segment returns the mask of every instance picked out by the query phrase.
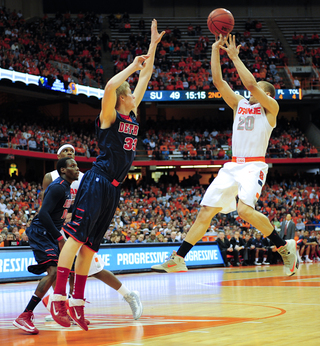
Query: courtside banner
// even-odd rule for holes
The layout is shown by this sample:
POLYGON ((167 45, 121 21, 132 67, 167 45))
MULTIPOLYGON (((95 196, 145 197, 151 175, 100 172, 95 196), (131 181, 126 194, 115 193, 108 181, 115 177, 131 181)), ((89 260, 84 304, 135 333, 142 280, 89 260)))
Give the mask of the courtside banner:
MULTIPOLYGON (((105 263, 104 269, 117 273, 124 272, 130 272, 149 271, 152 265, 163 263, 169 257, 173 250, 177 250, 181 243, 173 243, 159 244, 155 243, 153 244, 124 244, 102 245, 98 253, 105 263)), ((27 267, 36 263, 34 259, 32 250, 28 247, 7 247, 5 248, 0 248, 0 281, 4 282, 35 279, 43 277, 28 272, 27 267)), ((200 243, 193 247, 186 257, 186 263, 189 268, 196 267, 210 267, 223 265, 223 260, 218 245, 214 242, 200 243)))

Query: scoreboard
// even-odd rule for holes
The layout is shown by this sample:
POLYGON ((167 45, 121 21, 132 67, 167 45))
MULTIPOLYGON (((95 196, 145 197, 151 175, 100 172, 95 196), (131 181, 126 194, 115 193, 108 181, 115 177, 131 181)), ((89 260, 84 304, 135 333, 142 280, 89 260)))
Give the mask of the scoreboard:
MULTIPOLYGON (((50 90, 54 92, 59 92, 76 96, 81 94, 90 97, 102 98, 104 94, 104 89, 96 88, 77 84, 73 82, 66 85, 58 79, 57 79, 50 83, 46 77, 28 74, 0 68, 0 80, 9 80, 14 83, 18 82, 23 83, 28 86, 33 85, 43 89, 50 90)), ((188 90, 176 90, 172 91, 166 90, 161 90, 155 91, 147 90, 144 95, 142 101, 146 102, 181 101, 185 102, 200 101, 208 101, 221 100, 222 98, 221 94, 215 90, 198 91, 188 90)), ((301 100, 303 95, 302 93, 302 89, 276 89, 275 100, 301 100)), ((246 98, 250 98, 250 92, 247 90, 236 90, 235 93, 243 96, 246 98)))
MULTIPOLYGON (((204 101, 217 100, 222 99, 220 92, 216 91, 206 90, 208 91, 201 91, 179 90, 172 91, 164 90, 157 91, 146 91, 142 101, 148 102, 179 101, 204 101)), ((302 100, 302 89, 276 89, 276 93, 275 100, 302 100)), ((243 96, 246 98, 250 98, 250 92, 247 90, 236 90, 235 93, 243 96)))

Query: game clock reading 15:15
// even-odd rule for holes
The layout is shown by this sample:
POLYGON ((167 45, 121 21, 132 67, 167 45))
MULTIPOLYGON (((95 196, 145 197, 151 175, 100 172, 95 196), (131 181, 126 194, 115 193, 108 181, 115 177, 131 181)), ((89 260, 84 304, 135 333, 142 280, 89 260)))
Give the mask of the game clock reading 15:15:
POLYGON ((205 91, 189 91, 185 93, 185 95, 186 99, 191 100, 202 99, 206 99, 207 96, 205 91))

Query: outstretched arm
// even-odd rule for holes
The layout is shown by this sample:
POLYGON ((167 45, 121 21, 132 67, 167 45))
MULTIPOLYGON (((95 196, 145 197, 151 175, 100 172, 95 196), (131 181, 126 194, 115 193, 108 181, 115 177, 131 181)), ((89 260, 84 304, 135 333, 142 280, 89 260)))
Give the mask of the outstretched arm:
POLYGON ((153 19, 151 27, 151 41, 149 46, 148 53, 149 59, 145 63, 145 69, 141 70, 138 82, 136 87, 134 91, 134 95, 136 100, 136 108, 138 107, 142 99, 147 88, 148 83, 152 75, 154 60, 157 45, 161 40, 166 31, 162 31, 159 35, 157 27, 157 20, 153 19))
POLYGON ((216 42, 212 45, 211 64, 213 82, 215 86, 220 93, 224 100, 229 106, 230 108, 234 109, 237 107, 238 103, 243 97, 239 95, 235 94, 226 81, 223 80, 222 76, 220 58, 220 51, 219 53, 220 48, 223 44, 224 41, 221 34, 220 35, 219 40, 216 36, 216 42))
POLYGON ((241 44, 237 48, 235 40, 235 35, 229 35, 229 42, 226 38, 224 41, 226 47, 220 44, 220 48, 226 51, 229 57, 232 61, 238 72, 240 78, 246 89, 250 91, 251 93, 257 100, 272 116, 276 117, 278 113, 279 109, 278 103, 274 99, 267 95, 263 89, 259 86, 254 77, 251 73, 246 67, 238 56, 241 44))
POLYGON ((117 99, 116 93, 116 89, 132 74, 138 70, 141 70, 145 68, 144 62, 150 57, 147 54, 142 56, 137 56, 131 64, 126 68, 117 74, 109 80, 105 88, 104 95, 102 101, 102 107, 100 115, 100 119, 102 128, 106 128, 110 126, 115 120, 116 116, 116 112, 115 108, 117 99))

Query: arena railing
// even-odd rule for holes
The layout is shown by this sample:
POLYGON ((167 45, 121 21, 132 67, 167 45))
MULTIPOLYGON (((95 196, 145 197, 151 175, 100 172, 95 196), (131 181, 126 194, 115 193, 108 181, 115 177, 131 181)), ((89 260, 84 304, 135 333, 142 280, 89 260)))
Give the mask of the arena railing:
MULTIPOLYGON (((183 159, 173 158, 170 160, 162 160, 164 159, 155 160, 148 157, 144 150, 138 150, 137 155, 133 163, 133 166, 151 166, 155 165, 160 166, 166 166, 170 161, 170 166, 172 165, 179 166, 195 164, 212 165, 222 165, 226 162, 228 162, 232 159, 226 160, 213 159, 207 160, 201 160, 183 159)), ((36 151, 15 149, 6 147, 0 147, 0 154, 5 154, 10 156, 14 159, 15 156, 19 156, 31 158, 35 158, 49 160, 57 160, 57 156, 56 153, 49 153, 42 151, 36 151)), ((266 163, 283 164, 288 164, 292 163, 297 164, 320 163, 320 157, 304 157, 302 158, 266 158, 266 163)), ((93 162, 97 159, 94 157, 80 156, 76 154, 76 160, 79 162, 93 162)))

